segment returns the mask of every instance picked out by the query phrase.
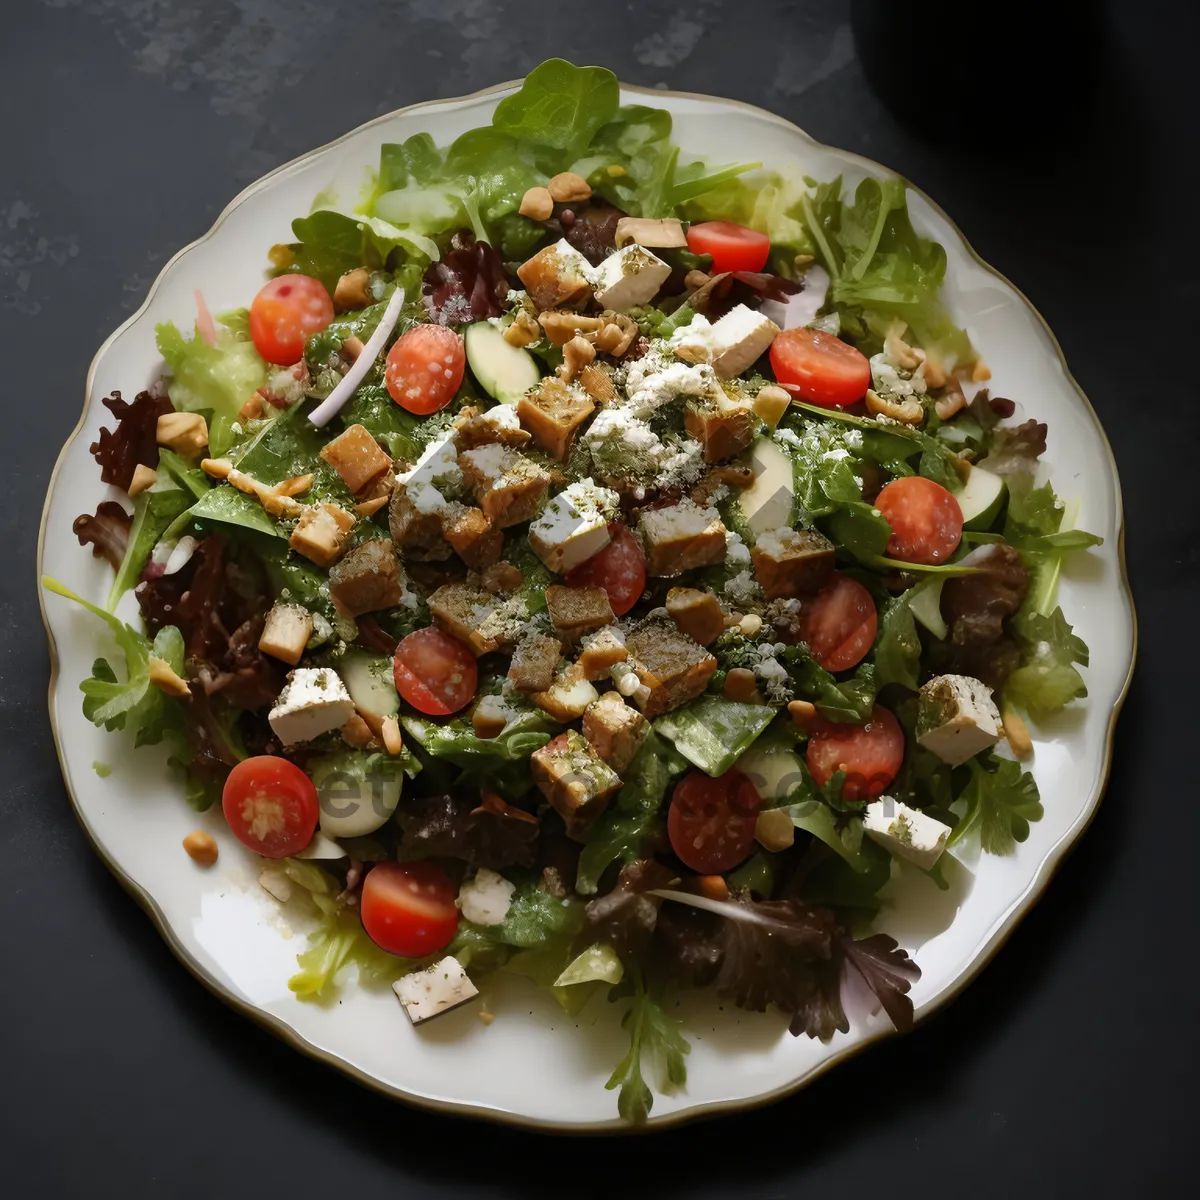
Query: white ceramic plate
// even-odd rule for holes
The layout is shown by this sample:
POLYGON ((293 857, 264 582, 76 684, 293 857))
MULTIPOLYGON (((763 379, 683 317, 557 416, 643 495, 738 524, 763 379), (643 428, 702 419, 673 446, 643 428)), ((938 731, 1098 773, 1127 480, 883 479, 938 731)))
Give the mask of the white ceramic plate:
MULTIPOLYGON (((497 1019, 485 1027, 473 1004, 415 1031, 390 993, 348 989, 333 1007, 298 1002, 285 987, 301 942, 257 883, 255 863, 212 813, 203 821, 220 843, 220 864, 207 873, 184 859, 179 840, 198 823, 156 750, 138 751, 83 719, 78 688, 107 637, 99 622, 70 603, 48 595, 42 603, 54 662, 49 702, 65 778, 81 822, 101 855, 143 906, 179 957, 211 990, 295 1045, 389 1094, 431 1107, 559 1129, 619 1129, 614 1095, 602 1086, 627 1045, 611 1009, 600 1001, 573 1021, 525 980, 507 979, 488 994, 497 1019), (94 762, 112 764, 110 777, 98 778, 94 762)), ((1019 292, 977 258, 945 214, 923 195, 909 192, 913 223, 948 251, 947 299, 994 371, 993 387, 1050 424, 1049 470, 1059 493, 1079 501, 1078 526, 1105 536, 1103 548, 1074 558, 1062 581, 1061 606, 1093 651, 1087 702, 1038 730, 1033 768, 1047 812, 1014 856, 954 871, 955 887, 941 894, 923 876, 906 874, 888 886, 904 897, 880 922, 919 961, 923 974, 912 994, 919 1020, 949 1000, 981 969, 1039 895, 1096 810, 1107 775, 1113 727, 1132 670, 1136 625, 1122 560, 1121 503, 1116 469, 1101 426, 1066 367, 1052 334, 1019 292)), ((441 145, 488 120, 495 103, 516 84, 471 96, 421 105, 385 116, 266 176, 234 199, 210 232, 169 261, 142 307, 103 344, 88 375, 85 413, 58 461, 44 513, 39 568, 100 603, 109 586, 109 568, 81 549, 70 531, 73 518, 107 497, 88 449, 107 415, 99 401, 115 388, 131 396, 158 376, 153 326, 168 319, 189 327, 194 314, 193 290, 201 287, 213 312, 245 303, 262 283, 266 248, 289 237, 290 221, 331 185, 347 200, 355 199, 367 168, 376 165, 379 145, 427 129, 441 145)), ((785 1094, 891 1029, 883 1015, 859 1021, 829 1044, 791 1037, 779 1016, 718 1011, 708 997, 696 996, 684 1010, 692 1044, 687 1090, 655 1097, 652 1125, 754 1104, 785 1094)), ((878 165, 821 145, 778 116, 729 100, 625 88, 625 99, 670 108, 679 145, 717 161, 758 158, 772 168, 828 179, 842 173, 851 187, 866 174, 887 175, 878 165)))

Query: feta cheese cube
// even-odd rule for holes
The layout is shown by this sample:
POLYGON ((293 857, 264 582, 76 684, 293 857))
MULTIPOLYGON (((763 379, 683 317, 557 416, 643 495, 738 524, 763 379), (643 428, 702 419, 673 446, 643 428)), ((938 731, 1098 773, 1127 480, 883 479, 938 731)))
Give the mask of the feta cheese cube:
POLYGON ((729 379, 739 375, 754 363, 769 347, 780 329, 774 322, 741 303, 712 325, 702 316, 695 317, 687 326, 675 331, 669 343, 678 356, 692 362, 710 362, 719 378, 729 379))
POLYGON ((888 796, 882 796, 867 806, 863 825, 864 833, 894 856, 907 859, 926 871, 932 869, 945 848, 951 828, 921 811, 909 807, 888 796))
POLYGON ((427 969, 403 976, 393 984, 393 988, 411 1022, 415 1026, 457 1007, 478 995, 478 991, 456 958, 450 955, 427 969))
POLYGON ((620 498, 616 492, 597 485, 589 478, 571 484, 548 502, 542 514, 529 528, 529 544, 549 569, 558 573, 565 573, 597 553, 609 543, 608 522, 618 509, 620 498))
POLYGON ((960 675, 941 675, 932 679, 920 689, 916 733, 918 743, 952 766, 957 766, 997 743, 1002 735, 1001 718, 989 688, 978 679, 960 675))
POLYGON ((635 307, 649 303, 656 295, 671 273, 671 267, 648 250, 636 244, 630 244, 608 256, 593 273, 593 280, 596 301, 604 308, 619 312, 626 312, 635 307))
POLYGON ((275 735, 283 745, 288 746, 312 740, 327 732, 342 728, 355 712, 355 707, 344 684, 336 672, 327 668, 299 668, 289 674, 288 681, 269 714, 268 720, 275 735))
POLYGON ((503 922, 511 906, 515 885, 493 870, 481 867, 474 877, 462 884, 456 903, 465 919, 477 925, 494 926, 503 922))

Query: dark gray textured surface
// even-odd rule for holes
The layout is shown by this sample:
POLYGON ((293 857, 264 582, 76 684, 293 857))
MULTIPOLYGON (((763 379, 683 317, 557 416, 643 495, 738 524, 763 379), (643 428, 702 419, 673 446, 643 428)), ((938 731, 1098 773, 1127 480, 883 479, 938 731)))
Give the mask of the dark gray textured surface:
MULTIPOLYGON (((1197 1041, 1190 935, 1198 820, 1188 756, 1194 743, 1195 431, 1179 414, 1196 400, 1193 367, 1180 356, 1196 325, 1193 209, 1197 162, 1176 125, 1190 98, 1195 6, 1115 6, 1108 59, 1096 64, 1102 85, 1070 122, 1051 105, 975 145, 948 147, 900 127, 868 89, 854 52, 845 3, 716 2, 591 5, 444 0, 426 4, 260 0, 23 0, 5 5, 0 65, 0 361, 6 363, 2 527, 10 558, 0 586, 0 711, 3 727, 0 803, 0 1162, 16 1194, 161 1196, 654 1194, 690 1197, 826 1195, 1175 1195, 1185 1191, 1197 1041), (631 82, 732 95, 779 111, 820 137, 904 172, 944 204, 982 255, 1011 277, 1044 313, 1111 434, 1125 484, 1130 565, 1142 622, 1141 668, 1118 733, 1111 790, 1095 824, 1046 897, 972 989, 925 1028, 849 1063, 800 1096, 764 1112, 653 1138, 602 1143, 542 1138, 424 1115, 384 1101, 280 1045, 197 987, 85 844, 61 785, 43 701, 47 667, 32 578, 37 516, 54 457, 78 416, 87 364, 99 341, 137 306, 167 256, 204 231, 233 193, 268 169, 390 108, 515 77, 550 53, 607 64, 631 82)), ((995 62, 984 35, 963 35, 964 50, 983 53, 976 92, 947 96, 947 104, 1038 89, 1046 81, 1022 76, 1020 56, 995 62)), ((939 87, 937 60, 897 64, 919 87, 939 87)))

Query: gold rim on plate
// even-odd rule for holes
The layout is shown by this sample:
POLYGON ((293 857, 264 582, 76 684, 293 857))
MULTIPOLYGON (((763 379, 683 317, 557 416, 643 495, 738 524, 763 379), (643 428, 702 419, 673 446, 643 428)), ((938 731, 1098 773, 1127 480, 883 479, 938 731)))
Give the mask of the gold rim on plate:
MULTIPOLYGON (((829 1070, 899 1031, 887 1028, 833 1054, 796 1080, 755 1097, 701 1104, 633 1126, 615 1120, 577 1124, 532 1119, 498 1109, 435 1099, 388 1085, 335 1054, 308 1041, 282 1019, 235 995, 200 963, 181 942, 154 898, 122 870, 96 836, 76 796, 55 716, 54 701, 60 666, 56 642, 50 627, 41 580, 45 537, 51 501, 62 463, 88 418, 97 363, 112 344, 142 317, 167 274, 189 251, 211 239, 235 209, 282 173, 318 157, 360 133, 402 115, 488 97, 521 86, 517 79, 455 97, 416 103, 382 115, 278 167, 244 188, 224 209, 208 231, 176 252, 163 266, 140 307, 103 341, 88 369, 83 412, 57 457, 48 485, 39 530, 37 560, 39 605, 50 650, 51 668, 48 690, 49 716, 63 778, 78 821, 100 859, 143 909, 176 957, 210 993, 302 1053, 336 1069, 378 1093, 432 1111, 468 1116, 498 1124, 557 1134, 615 1134, 663 1130, 701 1119, 760 1108, 800 1091, 829 1070)), ((947 222, 977 265, 1009 287, 1035 316, 1049 338, 1066 377, 1093 422, 1106 451, 1114 485, 1120 587, 1129 608, 1132 638, 1129 667, 1109 715, 1101 779, 1080 827, 1050 849, 1030 887, 964 972, 921 1011, 916 1023, 922 1023, 960 995, 989 964, 1046 889, 1064 860, 1093 822, 1108 784, 1116 723, 1129 689, 1137 657, 1137 618, 1126 565, 1122 498, 1118 470, 1106 433, 1092 405, 1068 367, 1060 345, 1045 319, 1019 288, 979 256, 953 220, 930 196, 898 173, 860 155, 821 143, 791 121, 753 104, 701 94, 619 84, 622 91, 660 99, 664 97, 725 104, 742 109, 800 136, 811 145, 854 160, 870 173, 897 176, 947 222)))

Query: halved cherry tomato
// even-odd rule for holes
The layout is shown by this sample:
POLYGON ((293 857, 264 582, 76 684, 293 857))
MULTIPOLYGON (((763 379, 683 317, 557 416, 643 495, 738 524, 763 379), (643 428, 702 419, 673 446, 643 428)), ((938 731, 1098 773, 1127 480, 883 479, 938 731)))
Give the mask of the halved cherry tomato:
POLYGON ((754 785, 746 775, 734 768, 716 779, 696 770, 689 772, 675 789, 668 814, 668 836, 675 853, 685 865, 703 875, 717 874, 731 869, 746 859, 753 848, 756 822, 762 801, 754 785))
POLYGON ((957 500, 946 488, 921 476, 906 476, 894 480, 882 489, 875 500, 875 505, 887 520, 892 530, 886 551, 890 557, 919 564, 935 565, 949 558, 960 542, 963 529, 963 516, 957 500))
POLYGON ((691 225, 686 234, 689 250, 694 254, 711 256, 713 260, 712 269, 714 273, 736 271, 759 272, 765 267, 770 249, 770 238, 765 234, 730 221, 710 221, 691 225))
POLYGON ((828 723, 810 735, 805 760, 813 779, 823 786, 840 770, 846 774, 841 796, 848 801, 862 801, 881 794, 895 778, 903 762, 905 744, 903 731, 892 713, 877 704, 869 721, 863 725, 828 723))
POLYGON ((409 634, 398 643, 394 655, 394 679, 398 692, 406 702, 426 715, 443 716, 457 712, 468 704, 477 691, 478 673, 475 657, 461 642, 436 627, 428 626, 409 634))
POLYGON ((615 521, 608 524, 609 544, 592 557, 570 571, 563 577, 566 585, 572 587, 597 586, 607 593, 614 614, 619 617, 629 611, 641 596, 646 586, 646 568, 644 555, 638 539, 625 525, 615 521))
POLYGON ((393 400, 408 411, 421 416, 437 412, 449 403, 462 383, 466 362, 463 338, 453 330, 437 324, 421 324, 403 333, 392 346, 387 356, 385 374, 386 387, 393 400))
POLYGON ((272 279, 260 289, 251 305, 249 322, 252 341, 261 356, 268 362, 283 366, 294 365, 302 358, 306 341, 311 335, 328 327, 334 318, 334 306, 328 291, 319 280, 300 274, 285 274, 272 279))
POLYGON ((458 928, 459 914, 455 904, 456 890, 444 871, 430 861, 400 863, 384 861, 371 868, 363 881, 360 911, 364 928, 370 938, 385 951, 402 957, 419 958, 442 950, 453 938, 458 928))
POLYGON ((785 330, 776 336, 770 347, 770 360, 778 382, 792 389, 805 401, 823 407, 848 406, 862 399, 871 383, 870 363, 861 352, 830 333, 801 327, 785 330))
POLYGON ((877 611, 870 593, 860 582, 836 573, 812 598, 804 601, 801 613, 801 635, 809 647, 816 662, 827 671, 835 672, 849 669, 859 663, 871 649, 877 633, 877 611))
POLYGON ((223 787, 222 808, 229 827, 238 840, 255 852, 268 858, 284 858, 303 850, 312 839, 319 816, 318 794, 315 785, 301 769, 286 759, 271 754, 244 759, 232 769, 223 787))

